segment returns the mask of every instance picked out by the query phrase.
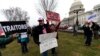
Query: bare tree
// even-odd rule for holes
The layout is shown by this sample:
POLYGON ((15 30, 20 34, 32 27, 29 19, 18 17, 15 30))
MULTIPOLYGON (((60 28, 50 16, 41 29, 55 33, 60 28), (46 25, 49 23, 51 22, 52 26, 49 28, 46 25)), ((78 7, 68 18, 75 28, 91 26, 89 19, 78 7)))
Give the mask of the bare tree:
POLYGON ((38 7, 37 10, 39 14, 45 18, 47 17, 46 14, 47 11, 54 11, 57 5, 57 0, 39 0, 39 6, 35 6, 38 7))
POLYGON ((4 9, 3 8, 3 12, 6 17, 9 21, 24 21, 28 22, 29 18, 27 12, 22 10, 21 8, 17 7, 16 8, 4 9))

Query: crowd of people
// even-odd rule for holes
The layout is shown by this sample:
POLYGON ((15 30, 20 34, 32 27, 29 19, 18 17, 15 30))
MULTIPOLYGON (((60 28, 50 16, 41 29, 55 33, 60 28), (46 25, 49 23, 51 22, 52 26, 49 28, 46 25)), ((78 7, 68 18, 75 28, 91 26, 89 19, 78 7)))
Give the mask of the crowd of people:
MULTIPOLYGON (((39 24, 38 26, 32 28, 31 30, 29 27, 27 32, 17 33, 15 33, 11 35, 5 36, 0 37, 0 46, 1 48, 5 48, 7 46, 5 45, 11 42, 15 39, 17 39, 17 41, 20 45, 21 46, 21 50, 23 54, 28 53, 28 49, 27 45, 29 42, 30 33, 33 37, 33 39, 36 45, 37 43, 38 47, 40 44, 39 40, 39 36, 40 34, 44 34, 48 33, 57 32, 57 31, 59 27, 60 23, 57 25, 53 24, 49 24, 49 22, 50 21, 46 20, 47 22, 45 25, 44 20, 43 18, 39 18, 38 20, 39 24), (2 38, 4 39, 1 39, 2 38)), ((57 55, 56 54, 56 48, 52 48, 51 51, 53 56, 57 55)), ((48 56, 48 51, 46 51, 41 54, 43 56, 48 56)), ((58 33, 56 37, 58 40, 58 33)))
MULTIPOLYGON (((57 32, 57 30, 59 27, 60 23, 56 26, 53 24, 49 24, 49 21, 47 19, 47 24, 44 24, 44 19, 40 18, 39 21, 38 19, 39 25, 33 29, 33 33, 32 36, 33 34, 33 39, 38 46, 39 46, 40 42, 39 41, 39 36, 40 34, 44 34, 48 33, 57 32)), ((51 48, 52 54, 53 56, 56 55, 56 51, 54 47, 52 50, 51 48)), ((44 51, 46 52, 42 53, 42 56, 48 56, 48 51, 44 51)), ((58 33, 56 38, 58 39, 58 33)))
MULTIPOLYGON (((49 24, 49 22, 50 21, 46 20, 47 23, 45 25, 44 20, 43 18, 40 18, 38 19, 39 25, 31 29, 33 30, 31 32, 29 27, 27 32, 20 33, 16 33, 11 35, 6 36, 8 35, 4 36, 1 37, 0 35, 0 48, 5 48, 6 46, 6 44, 10 43, 10 42, 14 40, 12 39, 16 39, 14 37, 18 38, 17 39, 17 42, 20 43, 22 52, 24 54, 28 52, 27 43, 28 45, 29 41, 30 33, 33 37, 33 41, 34 39, 35 45, 36 43, 38 47, 40 44, 39 40, 39 36, 40 34, 44 34, 48 33, 57 32, 58 28, 59 30, 60 21, 58 25, 53 24, 49 24), (5 39, 5 43, 4 41, 5 39), (10 41, 7 41, 8 40, 10 41)), ((99 39, 99 37, 98 32, 100 27, 99 26, 99 25, 94 22, 91 21, 91 22, 86 21, 84 25, 83 24, 82 28, 84 32, 84 36, 86 40, 85 42, 85 46, 91 46, 92 38, 93 36, 94 38, 95 39, 99 39)), ((57 55, 56 48, 52 48, 51 51, 53 56, 56 56, 57 55)), ((48 56, 48 51, 46 51, 41 54, 43 56, 48 56)), ((58 32, 56 38, 57 40, 58 38, 58 32)))

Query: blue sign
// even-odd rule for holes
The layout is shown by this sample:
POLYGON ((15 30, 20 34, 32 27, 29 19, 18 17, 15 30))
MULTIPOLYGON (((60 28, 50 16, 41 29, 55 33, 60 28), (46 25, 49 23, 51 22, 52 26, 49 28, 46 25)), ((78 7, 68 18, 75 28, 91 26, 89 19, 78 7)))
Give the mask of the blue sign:
POLYGON ((95 15, 97 14, 92 14, 92 15, 88 17, 88 20, 92 19, 97 16, 95 15))

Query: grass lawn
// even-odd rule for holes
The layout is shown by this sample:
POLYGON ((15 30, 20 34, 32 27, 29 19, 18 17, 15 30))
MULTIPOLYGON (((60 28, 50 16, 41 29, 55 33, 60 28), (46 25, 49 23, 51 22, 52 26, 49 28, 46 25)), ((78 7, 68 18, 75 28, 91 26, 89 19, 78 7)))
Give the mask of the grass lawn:
MULTIPOLYGON (((58 56, 100 56, 100 39, 98 40, 94 40, 93 38, 92 46, 89 47, 85 46, 84 45, 84 39, 83 35, 74 36, 70 33, 63 32, 59 32, 59 40, 58 38, 59 47, 56 49, 58 56)), ((28 45, 29 51, 29 53, 25 54, 23 54, 21 53, 20 44, 16 42, 18 41, 13 41, 13 42, 7 45, 6 49, 1 49, 2 53, 2 56, 40 56, 39 49, 39 47, 35 44, 34 43, 31 37, 30 40, 30 41, 28 45)), ((49 56, 51 56, 51 52, 49 50, 49 56)))

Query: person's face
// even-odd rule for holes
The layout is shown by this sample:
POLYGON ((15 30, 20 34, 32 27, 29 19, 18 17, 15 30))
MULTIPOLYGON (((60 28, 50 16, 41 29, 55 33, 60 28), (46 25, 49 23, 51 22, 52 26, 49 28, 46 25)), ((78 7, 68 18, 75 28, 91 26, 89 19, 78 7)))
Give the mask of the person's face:
POLYGON ((55 31, 55 27, 56 26, 52 25, 50 27, 51 30, 55 31))
POLYGON ((39 25, 44 25, 44 20, 39 20, 38 23, 39 21, 39 25))
POLYGON ((89 25, 89 22, 86 21, 85 24, 88 25, 89 25))

